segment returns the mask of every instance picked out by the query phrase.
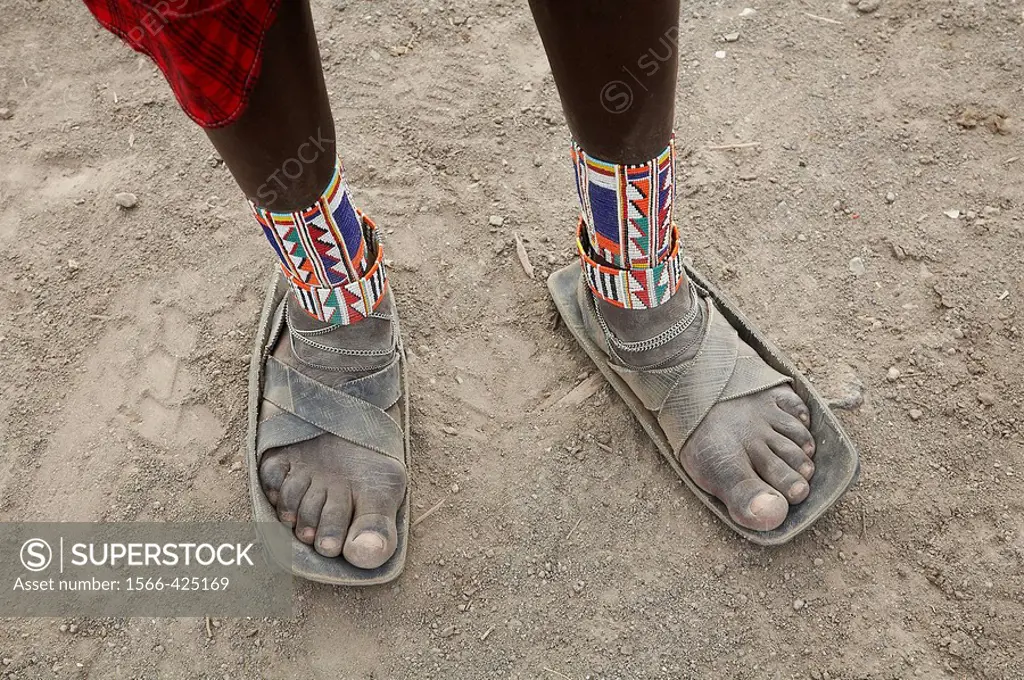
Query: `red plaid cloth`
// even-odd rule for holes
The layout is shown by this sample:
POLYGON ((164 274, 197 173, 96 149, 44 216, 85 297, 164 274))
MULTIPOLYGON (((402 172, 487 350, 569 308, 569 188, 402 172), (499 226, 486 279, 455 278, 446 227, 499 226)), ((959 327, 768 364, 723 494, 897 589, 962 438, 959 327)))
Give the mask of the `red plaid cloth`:
POLYGON ((279 0, 84 0, 88 8, 103 26, 120 37, 134 49, 149 56, 163 72, 185 112, 203 128, 213 128, 229 125, 243 113, 250 92, 259 74, 264 36, 274 19, 279 0))

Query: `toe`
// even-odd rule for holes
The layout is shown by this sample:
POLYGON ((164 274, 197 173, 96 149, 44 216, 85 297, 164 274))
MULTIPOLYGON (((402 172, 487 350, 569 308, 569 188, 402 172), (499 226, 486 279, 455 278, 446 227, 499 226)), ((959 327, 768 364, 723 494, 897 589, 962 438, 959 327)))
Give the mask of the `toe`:
POLYGON ((299 505, 311 483, 311 478, 309 474, 305 474, 293 470, 287 476, 282 484, 277 505, 278 516, 280 521, 290 526, 295 523, 299 505))
POLYGON ((810 415, 807 406, 791 388, 779 389, 776 395, 776 403, 782 410, 796 418, 807 428, 810 424, 810 415))
POLYGON ((276 506, 279 499, 279 493, 290 467, 288 460, 283 456, 268 454, 262 459, 259 469, 260 482, 265 494, 272 505, 276 506))
POLYGON ((396 514, 403 498, 403 494, 383 493, 384 489, 375 489, 375 493, 367 493, 356 498, 353 520, 349 529, 344 549, 344 557, 353 565, 368 569, 379 567, 391 557, 397 546, 396 514))
POLYGON ((378 513, 355 515, 344 547, 344 558, 352 564, 361 568, 370 569, 378 567, 389 559, 397 547, 397 530, 394 517, 378 513))
POLYGON ((787 516, 789 504, 785 498, 774 489, 766 484, 751 470, 750 476, 731 487, 721 498, 726 504, 733 519, 742 526, 759 531, 766 531, 774 529, 781 525, 787 516))
POLYGON ((804 500, 808 495, 810 488, 806 480, 785 462, 773 453, 766 443, 759 442, 750 446, 748 453, 753 467, 762 478, 783 495, 792 505, 804 500))
POLYGON ((775 431, 792 441, 803 450, 808 457, 813 458, 816 450, 815 443, 812 436, 806 426, 795 417, 786 412, 780 411, 776 411, 776 417, 772 419, 772 426, 775 431))
POLYGON ((343 493, 328 493, 321 512, 315 536, 314 547, 320 554, 326 557, 338 557, 342 551, 352 515, 352 505, 350 495, 347 491, 343 493))
POLYGON ((810 481, 814 473, 814 464, 804 451, 793 440, 776 433, 768 439, 767 443, 772 452, 798 473, 805 479, 810 481))
POLYGON ((295 535, 302 543, 312 544, 316 535, 317 527, 319 523, 322 509, 326 500, 327 492, 325 487, 312 485, 306 492, 301 501, 298 508, 295 529, 295 535))

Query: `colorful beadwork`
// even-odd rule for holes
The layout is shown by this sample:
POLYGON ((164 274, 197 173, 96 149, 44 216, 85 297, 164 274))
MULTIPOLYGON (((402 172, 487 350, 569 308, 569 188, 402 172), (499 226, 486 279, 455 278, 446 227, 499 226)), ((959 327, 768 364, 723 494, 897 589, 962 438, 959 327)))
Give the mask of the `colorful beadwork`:
POLYGON ((625 268, 649 267, 661 262, 671 245, 670 232, 674 186, 674 139, 661 154, 646 163, 634 165, 620 165, 603 161, 588 155, 574 142, 572 146, 572 156, 581 211, 587 230, 589 241, 596 254, 609 265, 625 268))
POLYGON ((382 252, 378 243, 374 222, 353 207, 344 180, 340 159, 327 189, 314 205, 302 210, 286 213, 267 211, 250 202, 253 213, 278 257, 282 271, 290 284, 296 299, 305 311, 321 321, 338 324, 350 324, 365 318, 375 309, 383 297, 387 284, 382 252), (372 252, 372 262, 366 258, 372 252))
POLYGON ((674 186, 674 138, 665 150, 655 158, 643 164, 623 165, 605 162, 588 155, 574 141, 572 153, 581 212, 577 236, 577 243, 585 276, 595 296, 621 308, 646 309, 663 304, 678 290, 685 277, 679 233, 672 221, 674 186))
POLYGON ((628 269, 613 267, 598 261, 590 245, 585 219, 581 216, 577 230, 577 246, 585 278, 595 296, 617 307, 632 309, 649 309, 663 304, 671 298, 686 279, 681 245, 677 227, 672 224, 669 230, 669 246, 665 257, 660 263, 652 267, 628 269))

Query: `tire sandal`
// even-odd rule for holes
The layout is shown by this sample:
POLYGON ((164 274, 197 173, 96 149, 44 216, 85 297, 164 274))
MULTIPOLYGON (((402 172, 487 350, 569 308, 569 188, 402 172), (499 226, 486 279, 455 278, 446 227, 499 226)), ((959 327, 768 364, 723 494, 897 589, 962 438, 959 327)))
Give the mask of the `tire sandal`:
POLYGON ((695 301, 706 304, 706 327, 695 358, 672 367, 632 370, 616 364, 614 350, 607 341, 607 328, 596 309, 592 293, 576 262, 550 275, 547 284, 560 315, 571 333, 632 411, 670 465, 694 494, 734 531, 758 545, 778 545, 789 541, 813 524, 853 484, 859 473, 859 453, 822 397, 790 360, 743 316, 734 303, 691 267, 685 267, 695 301), (810 431, 816 443, 815 472, 807 499, 791 507, 783 524, 770 531, 753 531, 734 522, 723 502, 700 488, 684 471, 676 455, 715 404, 768 389, 788 382, 810 410, 810 431), (736 356, 740 338, 756 351, 764 362, 736 356))
MULTIPOLYGON (((287 324, 288 285, 276 270, 266 295, 250 367, 248 414, 249 427, 247 461, 250 493, 257 530, 268 545, 285 530, 262 488, 259 477, 259 465, 262 455, 268 450, 309 440, 327 433, 399 461, 409 470, 409 415, 405 358, 400 336, 397 313, 391 318, 394 343, 393 358, 373 373, 333 388, 313 380, 271 356, 283 332, 291 332, 297 340, 309 342, 287 324), (385 411, 397 403, 402 415, 397 422, 385 411), (272 415, 259 419, 263 401, 272 404, 272 415)), ((374 569, 363 569, 350 564, 341 556, 332 558, 323 556, 291 534, 291 553, 281 555, 270 549, 269 554, 283 568, 304 579, 337 585, 356 586, 381 584, 395 579, 403 570, 408 546, 410 494, 408 485, 396 518, 398 532, 396 552, 382 565, 374 569)), ((341 354, 362 352, 331 349, 341 354)))

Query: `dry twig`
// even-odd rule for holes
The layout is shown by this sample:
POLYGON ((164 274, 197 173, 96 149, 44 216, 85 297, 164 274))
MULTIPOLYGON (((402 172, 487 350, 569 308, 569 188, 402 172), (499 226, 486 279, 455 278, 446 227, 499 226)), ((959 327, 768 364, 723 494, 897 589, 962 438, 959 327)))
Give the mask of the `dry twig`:
POLYGON ((516 232, 515 236, 516 246, 516 250, 518 258, 524 271, 530 279, 534 279, 534 269, 530 261, 523 241, 520 235, 516 232))
POLYGON ((836 25, 842 25, 842 22, 832 19, 825 17, 820 16, 806 12, 802 12, 807 16, 814 19, 828 23, 836 25))
POLYGON ((732 150, 756 147, 761 145, 760 141, 751 142, 719 145, 712 145, 708 147, 708 150, 716 151, 723 150, 732 150))
POLYGON ((413 528, 425 520, 442 506, 447 501, 448 497, 447 496, 412 521, 411 528, 413 528))

